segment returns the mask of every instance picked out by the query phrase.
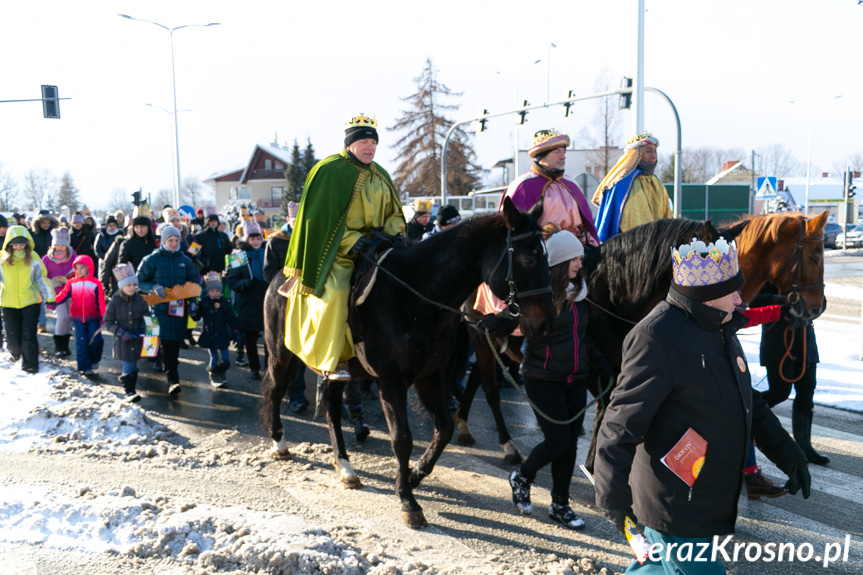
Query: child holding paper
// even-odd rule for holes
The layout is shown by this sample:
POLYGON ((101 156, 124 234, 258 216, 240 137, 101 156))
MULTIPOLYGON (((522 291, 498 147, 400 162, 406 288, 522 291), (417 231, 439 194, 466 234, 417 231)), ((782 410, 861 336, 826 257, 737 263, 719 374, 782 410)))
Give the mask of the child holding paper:
POLYGON ((119 380, 124 388, 126 402, 139 402, 141 398, 135 389, 138 375, 137 361, 141 354, 142 343, 141 339, 145 331, 145 317, 150 314, 149 307, 138 291, 138 282, 133 265, 126 263, 114 268, 113 273, 117 281, 118 289, 107 306, 104 318, 104 327, 114 335, 113 356, 122 362, 122 370, 119 380))

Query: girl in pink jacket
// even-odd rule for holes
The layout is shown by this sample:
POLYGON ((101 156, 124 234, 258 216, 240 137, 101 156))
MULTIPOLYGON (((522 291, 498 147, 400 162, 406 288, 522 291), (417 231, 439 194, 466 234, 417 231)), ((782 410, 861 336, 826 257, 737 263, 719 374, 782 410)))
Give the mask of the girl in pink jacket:
POLYGON ((79 254, 73 261, 75 276, 65 284, 56 297, 58 306, 68 299, 72 300, 69 315, 75 330, 76 358, 78 371, 89 377, 95 376, 102 356, 104 342, 101 332, 101 325, 105 310, 105 298, 103 286, 94 274, 94 267, 91 257, 79 254))

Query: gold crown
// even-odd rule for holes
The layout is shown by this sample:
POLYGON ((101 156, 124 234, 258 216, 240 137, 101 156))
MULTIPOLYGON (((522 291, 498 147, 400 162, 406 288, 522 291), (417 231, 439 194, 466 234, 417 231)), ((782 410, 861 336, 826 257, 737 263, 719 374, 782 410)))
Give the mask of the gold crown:
POLYGON ((377 123, 376 118, 369 118, 362 113, 359 114, 359 115, 352 118, 345 124, 347 128, 363 127, 367 127, 375 129, 377 128, 377 123))
POLYGON ((627 141, 627 145, 643 140, 647 138, 655 138, 652 133, 646 131, 641 134, 633 136, 627 141))

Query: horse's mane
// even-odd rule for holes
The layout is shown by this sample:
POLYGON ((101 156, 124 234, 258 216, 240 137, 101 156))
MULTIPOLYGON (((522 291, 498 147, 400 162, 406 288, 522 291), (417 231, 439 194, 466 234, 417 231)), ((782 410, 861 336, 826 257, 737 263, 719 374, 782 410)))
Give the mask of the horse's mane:
POLYGON ((649 299, 655 298, 658 290, 664 293, 671 280, 671 248, 691 241, 693 237, 701 240, 706 222, 684 218, 666 218, 644 224, 610 238, 597 249, 589 250, 586 254, 584 264, 589 284, 589 292, 592 297, 604 299, 603 291, 607 292, 608 301, 623 315, 638 307, 649 299))
POLYGON ((733 223, 732 226, 748 221, 748 224, 743 232, 740 234, 738 244, 745 244, 744 251, 749 246, 759 239, 769 239, 773 241, 780 241, 780 229, 787 223, 793 221, 797 225, 804 215, 795 213, 772 213, 752 216, 743 216, 733 223))

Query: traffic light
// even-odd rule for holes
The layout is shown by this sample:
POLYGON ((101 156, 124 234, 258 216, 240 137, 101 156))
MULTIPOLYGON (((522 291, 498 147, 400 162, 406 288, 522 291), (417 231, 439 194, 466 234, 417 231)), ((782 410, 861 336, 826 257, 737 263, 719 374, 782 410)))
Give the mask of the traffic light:
POLYGON ((844 184, 845 201, 848 202, 852 201, 856 194, 856 187, 853 183, 853 173, 848 169, 845 174, 845 186, 844 184))
MULTIPOLYGON (((632 98, 632 93, 630 92, 621 94, 620 93, 619 100, 619 109, 622 110, 631 108, 632 98)), ((621 83, 621 89, 633 88, 632 87, 633 82, 632 78, 627 77, 623 76, 621 83)))
POLYGON ((60 119, 59 98, 58 90, 57 86, 51 85, 41 85, 42 100, 43 106, 43 117, 50 119, 60 119))
MULTIPOLYGON (((518 111, 519 119, 516 125, 524 125, 526 121, 527 110, 522 109, 519 113, 518 111)), ((528 100, 524 99, 523 102, 522 108, 528 108, 529 104, 528 100)))
POLYGON ((488 121, 486 117, 489 113, 487 109, 483 109, 480 115, 481 117, 477 120, 478 124, 476 131, 476 135, 486 130, 488 121))
MULTIPOLYGON (((567 118, 570 116, 571 108, 574 102, 568 101, 563 104, 564 108, 563 118, 567 118)), ((568 95, 568 100, 574 99, 575 95, 575 90, 569 90, 568 95)))

